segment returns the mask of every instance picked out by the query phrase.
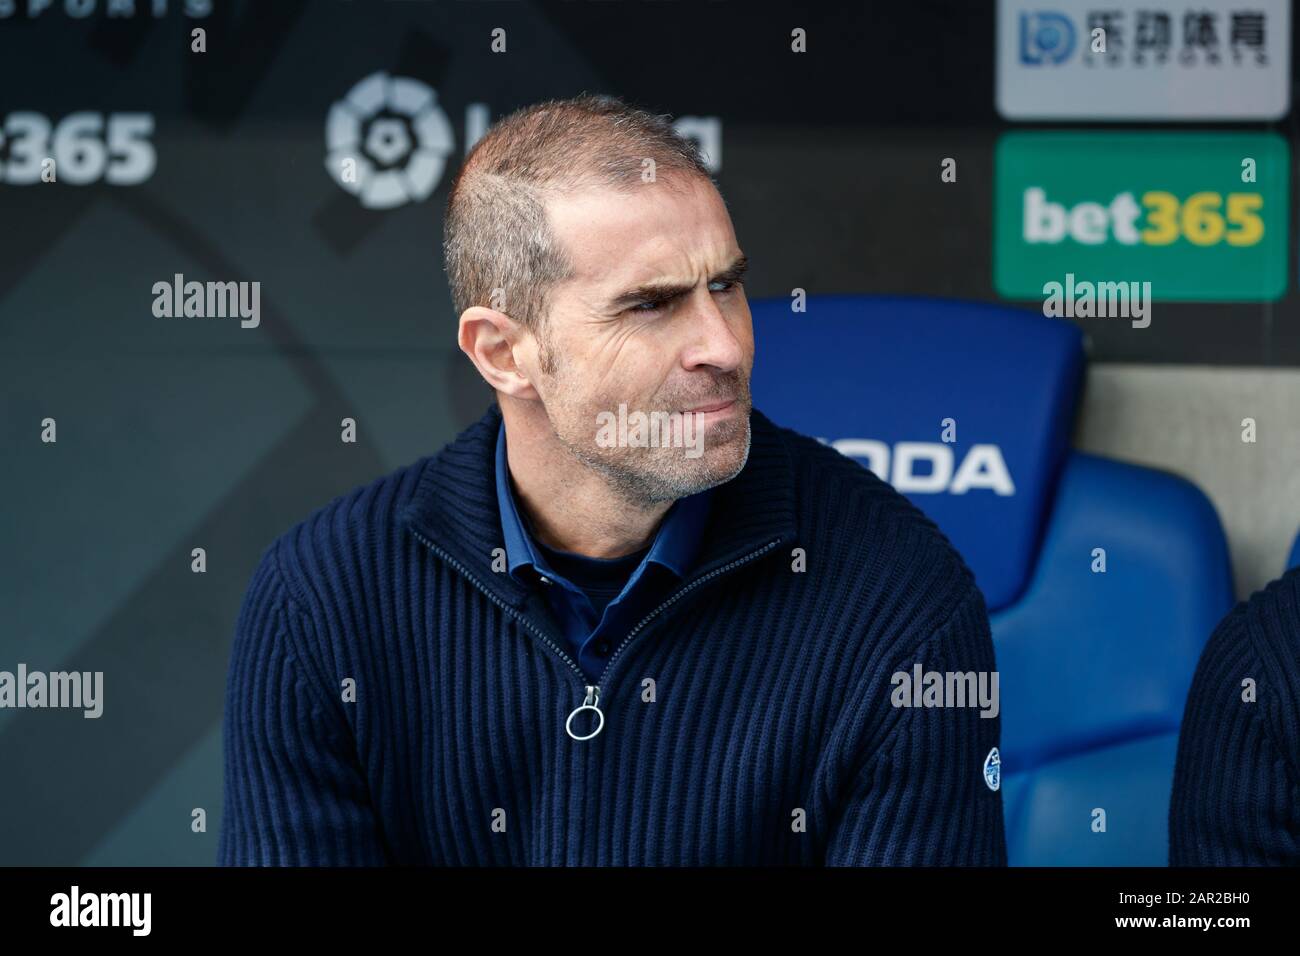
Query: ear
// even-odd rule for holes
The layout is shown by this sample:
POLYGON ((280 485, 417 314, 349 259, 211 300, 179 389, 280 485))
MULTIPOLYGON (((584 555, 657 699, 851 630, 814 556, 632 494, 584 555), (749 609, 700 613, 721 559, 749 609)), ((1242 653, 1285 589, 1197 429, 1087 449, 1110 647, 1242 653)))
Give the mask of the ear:
POLYGON ((515 351, 526 352, 532 335, 513 319, 501 312, 480 306, 472 306, 462 314, 459 321, 458 344, 490 386, 501 394, 524 400, 538 400, 539 396, 524 368, 517 359, 515 351))

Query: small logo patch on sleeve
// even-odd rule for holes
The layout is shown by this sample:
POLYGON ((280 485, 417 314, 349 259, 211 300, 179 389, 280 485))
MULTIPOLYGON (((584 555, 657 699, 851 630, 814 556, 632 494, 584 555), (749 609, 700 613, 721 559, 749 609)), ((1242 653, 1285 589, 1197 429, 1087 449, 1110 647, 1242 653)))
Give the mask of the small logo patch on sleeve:
POLYGON ((994 747, 987 756, 983 765, 983 773, 985 781, 990 790, 997 791, 1000 787, 1000 756, 998 748, 994 747))

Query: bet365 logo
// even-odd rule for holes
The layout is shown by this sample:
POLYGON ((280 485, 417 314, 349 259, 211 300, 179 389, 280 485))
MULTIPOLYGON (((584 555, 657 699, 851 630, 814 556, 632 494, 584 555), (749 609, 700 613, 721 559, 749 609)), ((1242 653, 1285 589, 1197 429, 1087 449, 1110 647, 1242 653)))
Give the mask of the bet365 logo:
POLYGON ((1265 224, 1261 214, 1266 199, 1259 192, 1232 192, 1225 195, 1212 191, 1197 192, 1183 199, 1165 190, 1148 190, 1137 201, 1132 192, 1121 192, 1105 204, 1087 201, 1070 206, 1052 201, 1043 188, 1029 187, 1023 194, 1023 238, 1026 243, 1057 243, 1068 240, 1088 246, 1112 241, 1125 245, 1167 246, 1181 239, 1198 246, 1210 246, 1223 242, 1240 247, 1257 245, 1265 236, 1265 224))
POLYGON ((154 117, 148 113, 121 112, 104 114, 92 111, 74 112, 60 119, 29 111, 16 111, 0 117, 0 183, 27 185, 39 183, 58 183, 81 185, 103 182, 117 186, 137 185, 149 179, 154 172, 157 158, 153 143, 154 117))
POLYGON ((1241 301, 1278 299, 1286 288, 1290 157, 1287 142, 1272 133, 1150 133, 1069 131, 1007 134, 997 147, 994 279, 999 293, 1009 298, 1039 299, 1045 284, 1069 273, 1089 281, 1149 281, 1155 299, 1241 301))

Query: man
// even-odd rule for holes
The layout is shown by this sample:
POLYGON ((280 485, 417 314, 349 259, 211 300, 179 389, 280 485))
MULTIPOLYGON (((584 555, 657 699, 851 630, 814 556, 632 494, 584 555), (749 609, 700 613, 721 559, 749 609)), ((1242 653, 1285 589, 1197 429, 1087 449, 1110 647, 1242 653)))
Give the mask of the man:
POLYGON ((1170 808, 1170 865, 1181 866, 1300 865, 1300 687, 1300 567, 1296 567, 1234 607, 1215 630, 1202 653, 1189 694, 1181 727, 1170 808))
MULTIPOLYGON (((497 406, 440 452, 334 500, 283 535, 265 551, 238 618, 226 714, 227 795, 219 858, 225 864, 1006 864, 997 747, 1000 722, 971 707, 899 707, 893 674, 926 671, 977 673, 995 668, 985 606, 968 570, 933 523, 867 470, 816 441, 776 427, 750 405, 753 332, 741 281, 747 265, 725 206, 696 149, 665 121, 609 98, 586 96, 529 107, 501 121, 475 146, 453 184, 445 220, 445 257, 463 350, 497 395, 497 406)), ((810 328, 809 348, 826 348, 810 328)))

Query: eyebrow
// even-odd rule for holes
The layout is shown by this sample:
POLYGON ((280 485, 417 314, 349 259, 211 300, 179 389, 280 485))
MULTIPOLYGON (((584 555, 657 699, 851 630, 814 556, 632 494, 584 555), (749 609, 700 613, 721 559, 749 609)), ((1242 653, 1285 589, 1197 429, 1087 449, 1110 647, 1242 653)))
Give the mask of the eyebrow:
MULTIPOLYGON (((663 303, 688 293, 694 288, 694 284, 683 284, 663 282, 652 282, 638 286, 623 293, 610 301, 608 308, 612 311, 621 311, 628 307, 645 302, 663 303)), ((722 271, 709 278, 708 283, 723 281, 736 282, 741 280, 748 268, 748 257, 742 254, 722 271)))

